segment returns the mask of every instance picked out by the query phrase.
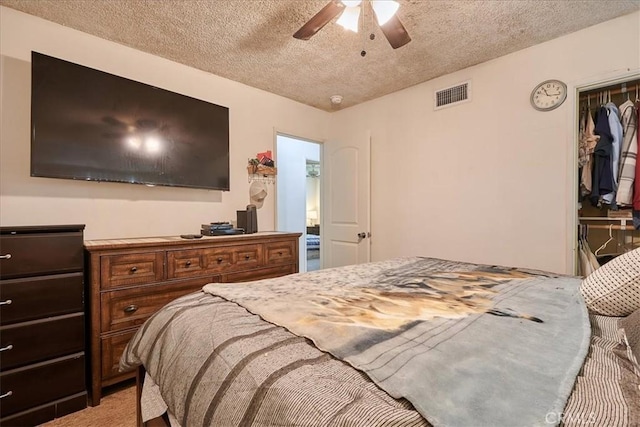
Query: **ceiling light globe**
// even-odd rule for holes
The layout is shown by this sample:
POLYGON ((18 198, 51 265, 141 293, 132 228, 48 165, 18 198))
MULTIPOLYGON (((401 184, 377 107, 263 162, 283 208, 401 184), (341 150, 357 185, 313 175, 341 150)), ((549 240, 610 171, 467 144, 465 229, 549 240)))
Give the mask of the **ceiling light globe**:
POLYGON ((340 17, 336 22, 336 23, 340 25, 346 29, 358 33, 358 27, 360 11, 360 6, 357 7, 349 7, 345 8, 340 17))
POLYGON ((397 11, 399 7, 399 2, 392 0, 372 0, 371 3, 377 19, 379 25, 383 25, 389 21, 393 17, 397 11))
POLYGON ((355 7, 359 6, 362 0, 342 0, 342 3, 347 7, 355 7))

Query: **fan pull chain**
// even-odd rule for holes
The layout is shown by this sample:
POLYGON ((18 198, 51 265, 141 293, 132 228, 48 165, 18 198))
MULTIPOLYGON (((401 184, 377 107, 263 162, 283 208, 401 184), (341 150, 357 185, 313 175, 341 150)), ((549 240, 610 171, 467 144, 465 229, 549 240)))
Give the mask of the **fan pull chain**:
POLYGON ((374 30, 375 32, 376 25, 373 8, 372 4, 371 7, 370 14, 371 20, 370 18, 371 31, 369 37, 369 38, 372 42, 375 38, 375 35, 374 30))
POLYGON ((361 16, 362 22, 362 32, 361 30, 362 38, 362 48, 361 53, 360 53, 362 57, 365 57, 367 53, 365 49, 365 45, 366 41, 365 34, 366 27, 365 23, 366 7, 366 2, 362 2, 362 12, 361 16))
POLYGON ((376 27, 376 25, 373 8, 369 2, 364 2, 363 0, 362 5, 362 43, 363 47, 361 52, 361 56, 365 57, 367 53, 365 49, 366 39, 365 30, 366 32, 366 25, 365 21, 367 12, 369 13, 370 19, 370 25, 369 40, 374 41, 376 36, 374 32, 376 27), (370 9, 367 9, 367 5, 369 5, 370 9))

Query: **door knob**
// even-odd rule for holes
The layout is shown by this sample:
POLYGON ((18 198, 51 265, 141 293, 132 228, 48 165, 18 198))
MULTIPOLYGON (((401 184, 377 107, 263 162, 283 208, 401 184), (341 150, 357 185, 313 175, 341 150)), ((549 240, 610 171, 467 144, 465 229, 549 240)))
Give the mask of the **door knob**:
POLYGON ((365 232, 360 232, 362 233, 358 233, 357 236, 359 239, 363 239, 367 237, 367 233, 365 232))

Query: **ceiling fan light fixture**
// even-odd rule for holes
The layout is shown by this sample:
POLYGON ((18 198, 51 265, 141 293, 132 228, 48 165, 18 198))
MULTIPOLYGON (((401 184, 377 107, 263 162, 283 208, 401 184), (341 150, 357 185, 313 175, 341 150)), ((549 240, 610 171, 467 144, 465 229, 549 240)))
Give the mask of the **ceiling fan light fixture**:
MULTIPOLYGON (((367 3, 360 0, 328 0, 327 4, 298 30, 293 34, 294 38, 301 40, 308 40, 317 33, 327 24, 337 18, 337 22, 345 28, 357 33, 359 25, 360 7, 366 7, 367 3), (356 4, 355 8, 346 6, 351 4, 356 4)), ((392 0, 367 0, 371 6, 381 31, 393 49, 399 48, 410 42, 411 38, 396 13, 399 8, 399 2, 392 0)), ((365 57, 367 53, 363 48, 360 55, 365 57)), ((372 31, 370 35, 371 40, 375 39, 375 35, 372 31)), ((366 15, 363 8, 363 18, 366 15)), ((364 29, 364 18, 362 24, 364 29)))
POLYGON ((346 7, 339 18, 336 23, 340 25, 346 29, 358 33, 358 27, 360 11, 360 6, 355 7, 346 7))
POLYGON ((395 14, 399 8, 399 2, 392 0, 372 0, 371 3, 379 25, 381 26, 388 22, 395 14))
POLYGON ((342 0, 342 3, 347 7, 355 7, 359 6, 362 1, 363 0, 342 0))

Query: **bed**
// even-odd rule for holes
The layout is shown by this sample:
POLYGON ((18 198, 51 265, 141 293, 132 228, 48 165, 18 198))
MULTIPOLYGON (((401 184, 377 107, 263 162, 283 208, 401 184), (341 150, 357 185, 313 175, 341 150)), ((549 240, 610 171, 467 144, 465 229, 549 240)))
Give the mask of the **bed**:
POLYGON ((319 258, 320 246, 320 236, 315 234, 306 234, 306 241, 307 259, 315 259, 319 258))
MULTIPOLYGON (((141 418, 147 422, 164 414, 173 426, 391 426, 636 425, 640 420, 640 371, 632 345, 620 323, 633 316, 602 315, 592 310, 579 278, 523 269, 465 263, 422 257, 408 257, 239 284, 208 284, 199 292, 177 299, 152 316, 129 342, 121 359, 121 369, 143 366, 146 372, 140 400, 141 418)), ((640 281, 640 271, 630 279, 640 281)), ((626 326, 634 332, 639 326, 626 326)))

